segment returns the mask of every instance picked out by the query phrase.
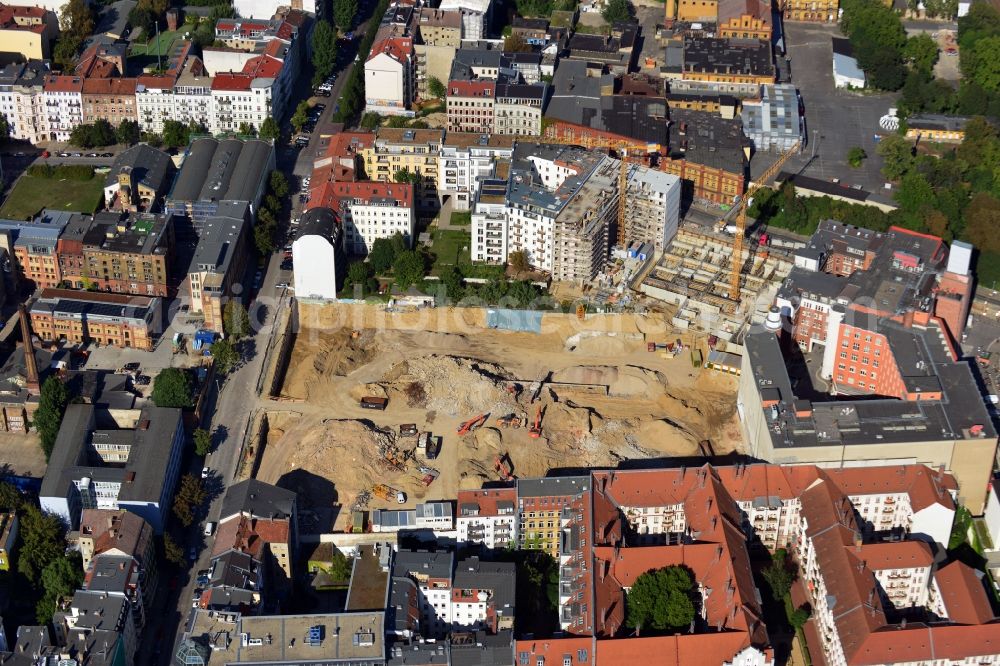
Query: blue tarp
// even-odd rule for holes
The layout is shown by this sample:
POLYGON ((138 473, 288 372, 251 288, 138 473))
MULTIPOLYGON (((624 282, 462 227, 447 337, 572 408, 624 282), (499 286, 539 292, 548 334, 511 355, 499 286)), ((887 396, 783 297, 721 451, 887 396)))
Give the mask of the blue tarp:
POLYGON ((501 309, 488 309, 487 314, 487 326, 491 328, 515 331, 541 333, 542 312, 525 310, 501 309))

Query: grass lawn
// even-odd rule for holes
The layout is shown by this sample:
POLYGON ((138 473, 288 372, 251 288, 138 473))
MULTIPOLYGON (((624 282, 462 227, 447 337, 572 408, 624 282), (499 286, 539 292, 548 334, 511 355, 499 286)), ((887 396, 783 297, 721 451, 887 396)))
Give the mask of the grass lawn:
POLYGON ((170 53, 170 49, 174 41, 183 33, 179 30, 160 32, 158 40, 155 35, 146 44, 138 43, 134 43, 131 48, 131 55, 136 56, 168 56, 170 53))
POLYGON ((43 208, 55 210, 83 212, 88 214, 95 212, 103 196, 103 176, 97 175, 86 181, 67 179, 49 179, 36 177, 25 174, 17 182, 0 209, 0 218, 19 220, 29 219, 43 208))
POLYGON ((436 256, 431 272, 435 275, 439 274, 445 267, 457 265, 465 266, 471 263, 470 256, 471 234, 465 231, 435 229, 432 233, 432 244, 430 250, 436 256))
POLYGON ((453 212, 450 217, 450 224, 456 226, 469 226, 471 223, 471 211, 460 211, 456 212, 453 212))

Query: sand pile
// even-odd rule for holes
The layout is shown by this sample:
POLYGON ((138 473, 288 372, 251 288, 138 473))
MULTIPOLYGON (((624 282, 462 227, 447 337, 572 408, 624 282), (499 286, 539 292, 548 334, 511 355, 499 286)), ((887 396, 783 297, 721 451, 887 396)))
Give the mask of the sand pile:
POLYGON ((502 366, 467 358, 437 355, 430 355, 401 362, 387 372, 381 384, 390 398, 397 397, 406 401, 410 406, 423 408, 451 416, 470 418, 481 413, 488 413, 494 416, 520 411, 515 396, 507 390, 512 377, 502 366))
POLYGON ((557 382, 608 386, 608 395, 615 397, 636 396, 651 396, 663 391, 667 384, 666 378, 659 372, 633 365, 611 366, 579 365, 553 373, 552 381, 557 382))

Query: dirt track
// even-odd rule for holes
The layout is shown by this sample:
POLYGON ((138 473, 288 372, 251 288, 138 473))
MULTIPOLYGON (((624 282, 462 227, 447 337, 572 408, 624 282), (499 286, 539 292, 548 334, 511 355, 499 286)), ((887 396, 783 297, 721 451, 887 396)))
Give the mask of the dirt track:
MULTIPOLYGON (((575 338, 558 331, 541 335, 480 330, 471 334, 390 330, 377 332, 309 329, 298 336, 282 392, 293 414, 273 419, 258 478, 303 489, 320 510, 339 504, 348 510, 359 493, 382 481, 407 492, 410 504, 429 499, 454 498, 456 491, 499 479, 493 465, 498 454, 508 453, 517 476, 543 475, 552 468, 614 465, 622 460, 698 454, 697 441, 710 438, 717 454, 737 450, 741 444, 735 409, 736 378, 692 367, 688 353, 667 359, 648 352, 640 335, 575 338), (441 457, 425 463, 412 438, 400 438, 398 425, 410 422, 443 438, 441 457), (542 438, 530 438, 527 428, 498 428, 495 419, 512 413, 529 423, 543 406, 542 438), (408 459, 403 472, 389 469, 377 462, 385 446, 397 446, 408 459), (455 432, 462 422, 481 413, 490 413, 485 428, 460 438, 455 432), (389 397, 389 408, 383 412, 360 409, 359 400, 364 394, 389 397), (426 489, 420 484, 421 464, 440 470, 440 477, 426 489), (540 380, 546 380, 536 402, 530 401, 540 380)), ((343 529, 350 512, 340 510, 336 528, 343 529)), ((371 506, 387 506, 376 499, 371 506)))

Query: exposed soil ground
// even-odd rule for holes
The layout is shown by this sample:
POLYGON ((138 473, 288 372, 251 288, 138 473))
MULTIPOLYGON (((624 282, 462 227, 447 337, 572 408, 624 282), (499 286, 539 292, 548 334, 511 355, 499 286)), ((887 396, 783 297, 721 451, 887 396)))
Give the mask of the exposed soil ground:
MULTIPOLYGON (((699 455, 698 441, 709 438, 717 455, 737 450, 741 442, 735 407, 736 378, 713 371, 693 368, 687 352, 671 359, 646 351, 644 340, 602 336, 567 339, 557 334, 545 335, 482 331, 471 334, 362 330, 306 331, 299 333, 281 394, 296 404, 274 403, 270 432, 257 478, 305 491, 317 511, 333 510, 336 529, 344 529, 357 496, 379 482, 407 492, 409 505, 431 499, 454 497, 457 490, 500 479, 495 467, 496 456, 507 454, 517 476, 541 476, 553 468, 607 466, 626 460, 699 455), (409 422, 444 439, 440 457, 429 462, 413 437, 401 437, 398 425, 409 422), (543 411, 541 438, 531 438, 528 428, 498 427, 496 418, 512 414, 530 426, 540 407, 543 411), (461 423, 480 414, 489 414, 484 427, 462 437, 456 432, 461 423), (388 397, 386 411, 360 409, 359 399, 364 396, 388 397), (441 474, 429 487, 422 486, 420 466, 433 468, 441 474), (402 462, 394 467, 382 461, 387 454, 402 462)), ((372 498, 370 508, 396 504, 372 498)))

